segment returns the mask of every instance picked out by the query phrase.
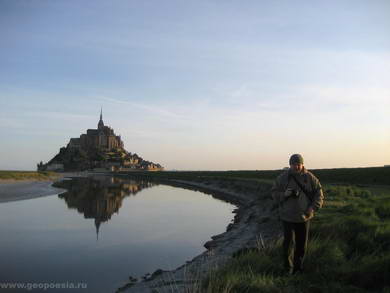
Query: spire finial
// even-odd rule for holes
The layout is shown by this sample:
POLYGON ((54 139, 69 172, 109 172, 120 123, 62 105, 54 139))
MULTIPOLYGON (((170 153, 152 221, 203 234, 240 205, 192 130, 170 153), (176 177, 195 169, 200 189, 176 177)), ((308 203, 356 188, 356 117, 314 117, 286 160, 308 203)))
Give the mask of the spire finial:
POLYGON ((100 120, 102 120, 102 105, 101 107, 100 120))

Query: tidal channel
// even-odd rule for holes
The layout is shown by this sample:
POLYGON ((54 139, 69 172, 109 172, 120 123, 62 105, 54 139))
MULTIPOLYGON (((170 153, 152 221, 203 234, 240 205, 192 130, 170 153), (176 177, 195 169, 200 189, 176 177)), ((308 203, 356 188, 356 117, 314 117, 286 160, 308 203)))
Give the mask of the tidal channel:
MULTIPOLYGON (((69 290, 73 292, 113 292, 127 282, 130 276, 139 278, 158 269, 171 270, 183 264, 204 251, 203 245, 213 235, 224 232, 227 226, 232 220, 234 206, 200 192, 155 183, 105 176, 97 176, 89 178, 76 178, 62 182, 67 191, 61 194, 0 204, 0 257, 2 264, 0 271, 0 282, 36 283, 60 284, 64 286, 82 283, 88 288, 69 290)), ((63 292, 68 290, 57 289, 48 291, 63 292)), ((11 292, 27 292, 15 289, 11 292)))

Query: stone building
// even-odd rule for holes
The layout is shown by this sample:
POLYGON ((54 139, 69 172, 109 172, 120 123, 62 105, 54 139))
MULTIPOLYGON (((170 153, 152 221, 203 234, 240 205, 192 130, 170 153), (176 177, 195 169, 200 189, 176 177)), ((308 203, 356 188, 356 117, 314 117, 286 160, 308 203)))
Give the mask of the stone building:
POLYGON ((105 126, 103 120, 102 111, 101 109, 100 118, 98 124, 97 129, 88 129, 86 134, 81 134, 79 138, 71 138, 68 147, 73 149, 74 148, 80 148, 87 151, 96 148, 102 150, 106 150, 106 151, 119 148, 123 149, 124 146, 120 136, 117 136, 112 128, 105 126))
POLYGON ((121 171, 143 170, 158 171, 165 169, 160 164, 156 164, 145 160, 137 155, 126 151, 120 135, 116 135, 113 129, 104 125, 102 111, 101 109, 100 118, 97 125, 97 129, 88 129, 86 133, 82 134, 77 138, 71 138, 66 147, 62 147, 57 155, 52 158, 48 163, 44 164, 41 162, 36 166, 39 171, 51 170, 62 171, 71 171, 92 170, 101 172, 110 171, 116 172, 121 171))
POLYGON ((46 168, 47 171, 64 171, 64 165, 61 163, 55 162, 51 162, 51 164, 48 164, 46 168))

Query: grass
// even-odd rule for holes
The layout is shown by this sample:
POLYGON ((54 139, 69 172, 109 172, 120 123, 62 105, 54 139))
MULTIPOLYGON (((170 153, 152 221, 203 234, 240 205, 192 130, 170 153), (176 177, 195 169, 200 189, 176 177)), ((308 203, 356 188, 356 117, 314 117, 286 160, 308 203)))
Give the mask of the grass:
MULTIPOLYGON (((348 168, 326 169, 319 169, 309 170, 312 172, 320 179, 322 183, 335 183, 360 185, 390 185, 390 167, 372 167, 368 168, 348 168)), ((178 172, 172 171, 166 171, 150 172, 135 171, 129 172, 120 172, 127 175, 136 176, 160 179, 184 179, 200 177, 227 178, 233 179, 260 180, 274 180, 281 172, 281 170, 246 170, 242 171, 182 171, 178 172)))
POLYGON ((236 256, 223 268, 209 273, 209 277, 203 281, 203 292, 390 292, 390 187, 361 187, 353 185, 336 185, 324 184, 326 200, 325 205, 311 223, 311 232, 305 264, 305 273, 301 275, 291 276, 286 275, 282 270, 281 247, 281 239, 270 244, 264 249, 253 250, 236 256))
MULTIPOLYGON (((207 278, 202 281, 201 288, 195 292, 284 292, 288 293, 323 292, 390 292, 390 167, 376 167, 375 168, 325 169, 311 170, 320 180, 323 185, 325 197, 325 204, 312 221, 304 274, 291 276, 285 274, 282 268, 281 238, 270 244, 265 248, 256 248, 236 255, 224 267, 210 272, 207 278)), ((179 172, 134 172, 123 174, 138 177, 146 177, 150 180, 177 179, 204 182, 218 180, 219 184, 253 192, 255 184, 260 186, 259 190, 263 194, 268 192, 272 181, 281 173, 281 169, 269 171, 227 171, 223 172, 203 171, 179 172)))
POLYGON ((45 180, 58 176, 57 173, 53 172, 46 171, 42 172, 30 171, 0 171, 0 180, 24 180, 28 179, 45 180))

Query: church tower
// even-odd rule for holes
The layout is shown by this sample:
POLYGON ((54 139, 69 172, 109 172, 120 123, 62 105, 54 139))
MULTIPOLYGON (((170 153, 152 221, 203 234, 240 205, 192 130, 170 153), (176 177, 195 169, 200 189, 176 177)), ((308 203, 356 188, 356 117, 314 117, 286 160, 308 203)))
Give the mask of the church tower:
POLYGON ((98 128, 99 130, 104 128, 104 125, 102 117, 102 109, 101 107, 100 119, 98 123, 98 128))

